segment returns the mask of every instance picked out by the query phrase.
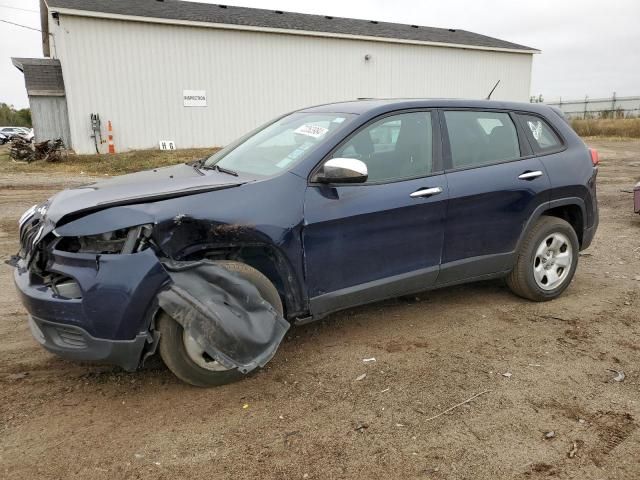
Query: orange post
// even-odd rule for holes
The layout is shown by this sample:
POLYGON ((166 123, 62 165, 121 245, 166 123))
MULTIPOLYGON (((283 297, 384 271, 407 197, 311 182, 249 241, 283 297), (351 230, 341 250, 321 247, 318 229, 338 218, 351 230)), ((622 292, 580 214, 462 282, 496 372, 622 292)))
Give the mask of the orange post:
POLYGON ((111 154, 115 154, 115 147, 113 139, 113 133, 112 124, 110 120, 108 122, 108 152, 111 154))

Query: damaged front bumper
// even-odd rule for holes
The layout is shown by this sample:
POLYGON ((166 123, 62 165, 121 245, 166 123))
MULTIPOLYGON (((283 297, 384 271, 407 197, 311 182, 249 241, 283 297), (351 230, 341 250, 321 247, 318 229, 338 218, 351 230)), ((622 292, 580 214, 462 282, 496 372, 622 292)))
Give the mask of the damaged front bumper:
POLYGON ((235 368, 245 373, 264 365, 271 359, 289 327, 288 322, 264 300, 253 285, 209 261, 181 262, 159 259, 152 248, 129 254, 95 254, 59 251, 54 247, 48 251, 45 271, 39 271, 23 259, 17 259, 14 279, 22 301, 29 313, 29 322, 33 336, 49 351, 72 360, 99 361, 118 365, 129 371, 136 370, 146 352, 153 353, 159 339, 158 333, 153 330, 153 318, 160 307, 175 319, 207 353, 228 368, 235 368))
POLYGON ((117 365, 128 371, 133 371, 138 368, 143 351, 152 339, 148 334, 139 334, 132 340, 118 340, 95 338, 82 328, 72 325, 47 321, 30 315, 28 321, 33 337, 47 350, 62 357, 76 361, 95 361, 117 365))
POLYGON ((157 307, 156 295, 170 279, 151 250, 130 255, 99 255, 71 253, 53 250, 50 254, 46 275, 36 274, 33 269, 28 268, 24 259, 18 259, 14 273, 14 281, 22 301, 30 316, 30 324, 33 335, 47 350, 73 360, 101 361, 118 365, 127 370, 135 370, 139 364, 146 346, 153 344, 153 337, 149 331, 150 324, 157 307))

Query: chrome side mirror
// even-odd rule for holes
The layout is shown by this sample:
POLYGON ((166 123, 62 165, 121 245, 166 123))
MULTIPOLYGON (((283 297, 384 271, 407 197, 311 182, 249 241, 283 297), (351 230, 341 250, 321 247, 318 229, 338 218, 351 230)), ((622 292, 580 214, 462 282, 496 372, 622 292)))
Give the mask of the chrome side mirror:
POLYGON ((368 177, 368 172, 366 164, 360 160, 352 158, 332 158, 326 162, 316 176, 315 181, 322 183, 365 183, 368 177))

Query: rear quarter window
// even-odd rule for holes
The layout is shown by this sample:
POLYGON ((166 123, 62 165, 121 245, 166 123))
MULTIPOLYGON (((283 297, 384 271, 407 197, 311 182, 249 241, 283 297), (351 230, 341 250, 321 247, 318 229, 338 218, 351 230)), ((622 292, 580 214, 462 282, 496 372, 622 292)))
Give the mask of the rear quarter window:
POLYGON ((557 151, 563 148, 563 143, 560 138, 546 121, 540 117, 534 115, 518 114, 530 143, 535 153, 539 154, 557 151))

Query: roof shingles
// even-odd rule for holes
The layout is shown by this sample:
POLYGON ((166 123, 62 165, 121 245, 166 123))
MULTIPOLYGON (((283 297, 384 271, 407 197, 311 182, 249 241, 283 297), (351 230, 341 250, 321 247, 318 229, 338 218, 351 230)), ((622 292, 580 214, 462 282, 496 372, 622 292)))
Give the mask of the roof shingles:
POLYGON ((342 35, 352 35, 421 42, 451 44, 490 49, 505 49, 530 53, 537 51, 536 49, 467 31, 354 19, 241 7, 168 0, 47 0, 49 8, 53 12, 56 8, 108 14, 173 20, 180 21, 188 21, 278 29, 295 30, 342 35))

